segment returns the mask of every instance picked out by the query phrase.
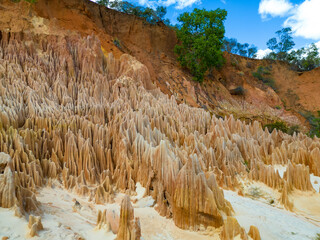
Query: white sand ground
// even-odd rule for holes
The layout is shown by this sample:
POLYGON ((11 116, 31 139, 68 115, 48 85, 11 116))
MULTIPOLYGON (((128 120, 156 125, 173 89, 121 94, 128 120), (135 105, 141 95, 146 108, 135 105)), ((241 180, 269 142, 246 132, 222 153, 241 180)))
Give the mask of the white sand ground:
MULTIPOLYGON (((107 233, 103 230, 95 230, 96 219, 97 215, 96 211, 84 200, 78 202, 84 203, 82 209, 77 212, 74 212, 72 206, 74 205, 73 198, 78 198, 77 196, 57 186, 53 188, 42 188, 37 196, 37 200, 41 203, 41 208, 43 212, 42 219, 44 230, 39 231, 39 236, 31 239, 54 239, 71 240, 78 239, 81 237, 87 240, 113 240, 116 236, 110 232, 107 233)), ((6 236, 10 239, 27 239, 29 231, 27 219, 15 217, 13 210, 11 210, 0 208, 0 237, 6 236)))
MULTIPOLYGON (((41 239, 68 240, 81 238, 91 240, 107 240, 115 239, 116 235, 103 229, 99 230, 95 230, 97 211, 105 209, 114 216, 115 219, 119 218, 120 206, 123 194, 118 194, 113 204, 97 205, 92 203, 86 198, 77 196, 77 195, 62 188, 60 184, 55 183, 53 188, 46 188, 40 189, 37 198, 41 205, 43 211, 42 220, 44 230, 39 232, 39 236, 32 239, 36 240, 41 239), (73 210, 74 202, 74 198, 81 204, 81 208, 76 211, 73 210)), ((274 240, 281 239, 296 240, 313 239, 317 233, 320 233, 320 226, 317 226, 307 219, 289 212, 258 201, 242 197, 231 191, 224 191, 226 199, 230 201, 235 211, 235 215, 241 225, 248 231, 251 224, 259 228, 263 240, 274 240)), ((182 230, 176 227, 172 219, 167 219, 159 215, 153 207, 155 201, 150 197, 144 197, 145 189, 138 183, 136 186, 137 195, 132 197, 135 216, 140 218, 140 220, 143 240, 176 240, 180 239, 189 240, 199 239, 200 240, 219 239, 220 228, 210 236, 205 232, 200 233, 182 230)), ((10 239, 27 239, 28 228, 27 227, 27 219, 15 217, 13 210, 0 208, 0 238, 6 235, 10 239)))
POLYGON ((266 204, 252 199, 239 196, 235 192, 229 191, 224 191, 225 197, 232 205, 235 211, 235 216, 242 227, 243 227, 248 231, 251 225, 255 225, 259 230, 263 240, 313 240, 317 233, 320 233, 320 225, 318 226, 295 214, 266 204))
MULTIPOLYGON (((41 203, 41 208, 43 212, 42 219, 44 230, 39 231, 39 236, 31 239, 38 240, 72 240, 82 238, 88 240, 113 240, 117 236, 110 231, 107 233, 105 229, 99 230, 95 229, 98 210, 102 210, 107 209, 107 212, 113 214, 118 221, 120 213, 120 204, 124 194, 118 194, 113 204, 99 205, 89 202, 88 198, 81 197, 62 188, 61 185, 56 183, 53 188, 47 188, 40 189, 36 199, 41 203), (76 211, 73 210, 74 203, 73 199, 75 199, 81 204, 81 208, 76 211)), ((141 227, 143 240, 165 240, 163 239, 174 240, 183 239, 190 240, 199 239, 201 240, 218 239, 218 233, 214 236, 210 237, 200 233, 182 230, 176 227, 172 219, 168 219, 161 217, 153 207, 154 201, 150 196, 143 198, 145 190, 138 182, 137 187, 137 196, 132 197, 133 203, 135 216, 140 218, 141 227)), ((15 217, 13 209, 8 209, 0 208, 0 239, 5 236, 15 240, 28 239, 28 221, 24 218, 15 217)))

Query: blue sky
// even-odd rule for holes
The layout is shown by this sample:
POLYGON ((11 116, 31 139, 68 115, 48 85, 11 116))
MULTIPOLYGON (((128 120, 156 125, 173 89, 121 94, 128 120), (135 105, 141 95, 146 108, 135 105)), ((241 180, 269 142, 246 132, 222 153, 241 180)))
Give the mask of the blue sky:
POLYGON ((167 6, 168 12, 166 17, 173 23, 177 22, 177 16, 186 11, 191 11, 195 8, 204 8, 208 10, 213 10, 217 8, 223 8, 227 10, 228 16, 225 23, 226 31, 226 36, 230 38, 235 37, 239 42, 244 43, 255 44, 259 49, 263 50, 267 49, 266 42, 271 38, 275 36, 275 32, 286 26, 290 26, 294 31, 294 40, 296 44, 296 48, 302 47, 314 42, 320 45, 320 0, 230 0, 130 0, 129 2, 135 3, 140 5, 153 7, 159 5, 167 6))

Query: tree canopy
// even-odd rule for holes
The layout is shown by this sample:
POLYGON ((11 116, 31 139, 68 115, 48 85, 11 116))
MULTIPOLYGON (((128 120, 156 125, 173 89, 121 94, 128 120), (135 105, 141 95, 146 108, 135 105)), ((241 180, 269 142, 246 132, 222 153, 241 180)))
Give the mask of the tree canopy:
POLYGON ((320 66, 320 57, 318 47, 313 43, 307 47, 304 47, 300 49, 291 51, 288 55, 288 62, 292 65, 295 70, 302 71, 309 71, 315 68, 320 66))
POLYGON ((223 40, 225 32, 224 22, 228 13, 222 9, 217 9, 213 11, 208 11, 195 8, 191 13, 186 12, 177 17, 180 24, 176 31, 180 43, 175 46, 175 51, 178 56, 178 60, 182 67, 188 68, 193 75, 195 81, 202 81, 207 70, 213 67, 222 66, 224 60, 221 49, 223 44, 223 40))
POLYGON ((276 32, 277 37, 271 38, 267 43, 268 48, 272 50, 273 51, 271 55, 275 55, 272 57, 279 60, 286 60, 288 51, 292 49, 295 45, 292 35, 293 34, 292 30, 289 26, 288 28, 284 28, 276 32))
POLYGON ((246 57, 251 58, 255 58, 258 50, 257 51, 257 47, 255 45, 251 45, 251 46, 247 43, 242 44, 237 41, 237 39, 233 38, 227 38, 225 37, 223 41, 223 46, 222 50, 230 53, 235 54, 246 57))
POLYGON ((159 22, 163 22, 168 25, 170 24, 170 20, 164 18, 167 13, 167 11, 166 7, 160 6, 158 6, 155 10, 151 8, 135 5, 126 1, 122 1, 116 0, 112 1, 106 0, 99 0, 97 3, 106 7, 115 9, 115 10, 129 14, 131 14, 145 19, 148 23, 153 24, 155 24, 159 22))
POLYGON ((296 45, 293 40, 291 28, 284 28, 276 32, 278 38, 272 38, 267 42, 267 46, 273 51, 265 57, 267 59, 280 60, 288 62, 294 70, 301 71, 308 71, 320 66, 320 58, 319 51, 317 47, 314 43, 306 47, 295 50, 292 48, 296 45))

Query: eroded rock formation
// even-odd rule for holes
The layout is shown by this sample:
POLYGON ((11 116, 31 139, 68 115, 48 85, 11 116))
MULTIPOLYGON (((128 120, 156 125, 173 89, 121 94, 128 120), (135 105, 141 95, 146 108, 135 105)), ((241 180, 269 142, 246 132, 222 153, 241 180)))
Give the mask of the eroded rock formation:
POLYGON ((251 225, 249 230, 248 235, 254 240, 261 240, 260 233, 257 227, 251 225))
POLYGON ((310 177, 309 168, 304 165, 298 164, 299 165, 291 164, 289 161, 288 167, 285 173, 284 174, 284 178, 287 182, 288 183, 288 187, 290 190, 294 188, 304 191, 309 191, 313 190, 313 188, 310 181, 310 177))
POLYGON ((175 190, 173 198, 173 217, 176 225, 187 230, 191 227, 195 230, 198 230, 201 224, 206 227, 210 226, 219 227, 223 225, 223 219, 220 211, 224 211, 227 215, 231 215, 231 206, 224 198, 222 190, 217 185, 214 174, 208 174, 208 180, 203 172, 202 172, 199 161, 197 161, 197 156, 193 155, 182 168, 177 176, 177 180, 175 183, 175 190))
POLYGON ((17 216, 21 216, 21 213, 24 213, 24 211, 32 211, 38 213, 40 212, 36 198, 34 193, 26 187, 22 186, 20 181, 19 175, 15 172, 12 171, 12 161, 11 157, 7 154, 0 152, 0 166, 1 170, 0 177, 0 207, 7 208, 15 207, 15 213, 17 216))
POLYGON ((131 204, 130 199, 128 195, 125 195, 124 199, 122 200, 120 214, 119 233, 118 231, 117 238, 119 240, 140 240, 141 236, 141 230, 139 218, 134 218, 134 210, 131 204))
POLYGON ((11 162, 11 157, 5 153, 1 152, 0 155, 0 207, 7 208, 13 207, 15 203, 16 197, 15 192, 14 175, 10 167, 11 162))
MULTIPOLYGON (((275 130, 271 134, 257 122, 246 124, 232 117, 218 118, 202 109, 193 108, 185 104, 177 104, 176 100, 153 88, 147 68, 131 56, 123 54, 118 60, 111 54, 105 55, 96 36, 83 37, 73 33, 67 36, 46 35, 18 32, 0 32, 0 151, 9 155, 11 160, 0 160, 0 182, 1 206, 10 207, 17 205, 23 212, 40 211, 34 194, 37 188, 50 184, 55 179, 60 179, 66 189, 73 189, 80 195, 88 196, 97 203, 113 202, 115 193, 135 191, 137 181, 146 189, 146 194, 155 198, 157 211, 163 216, 172 217, 177 226, 186 229, 198 230, 201 225, 208 227, 223 227, 225 239, 241 231, 231 218, 223 219, 232 215, 232 207, 224 198, 221 188, 236 189, 239 185, 239 178, 247 178, 264 183, 283 192, 283 204, 288 206, 286 194, 294 188, 305 191, 310 190, 310 181, 306 180, 309 173, 319 174, 319 157, 320 141, 301 134, 291 136, 275 130), (273 164, 290 164, 283 180, 273 168, 273 164)), ((132 208, 127 197, 123 204, 123 214, 120 218, 120 233, 128 237, 128 226, 133 218, 132 208)), ((98 227, 106 223, 102 212, 98 221, 98 227)), ((129 230, 138 229, 138 221, 129 230)), ((135 238, 139 235, 137 231, 131 236, 135 238)))
POLYGON ((290 200, 289 198, 289 194, 290 190, 289 191, 288 183, 285 181, 281 194, 280 202, 282 203, 285 208, 291 211, 293 210, 293 204, 290 200))
POLYGON ((107 218, 106 211, 105 209, 102 213, 99 209, 98 213, 97 222, 97 229, 102 229, 102 228, 106 230, 107 232, 111 230, 110 229, 111 227, 109 222, 107 218))
POLYGON ((38 236, 38 231, 43 230, 43 226, 41 221, 41 217, 37 216, 30 215, 29 218, 28 228, 30 229, 29 236, 31 237, 38 236))
POLYGON ((244 229, 241 227, 236 219, 232 217, 227 217, 227 219, 226 219, 223 227, 221 233, 221 239, 224 240, 232 240, 236 238, 234 237, 240 236, 240 239, 245 240, 249 239, 248 238, 246 233, 244 229))

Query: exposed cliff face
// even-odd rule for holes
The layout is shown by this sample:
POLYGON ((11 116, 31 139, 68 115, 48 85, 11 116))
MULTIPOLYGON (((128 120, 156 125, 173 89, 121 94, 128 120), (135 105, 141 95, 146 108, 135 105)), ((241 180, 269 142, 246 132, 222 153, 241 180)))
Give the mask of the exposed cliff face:
POLYGON ((287 108, 295 109, 297 111, 309 111, 315 113, 320 110, 320 101, 319 96, 316 89, 319 89, 320 85, 320 68, 317 68, 311 71, 302 73, 298 72, 292 71, 289 66, 283 63, 281 64, 279 63, 274 65, 273 76, 276 81, 279 88, 278 95, 285 103, 287 108))
MULTIPOLYGON (((203 84, 193 82, 192 77, 188 72, 180 68, 176 60, 173 50, 177 41, 174 31, 162 24, 154 25, 148 24, 136 17, 105 8, 87 0, 40 0, 34 5, 30 6, 22 1, 18 4, 5 0, 1 12, 4 17, 0 21, 0 29, 5 29, 11 31, 18 31, 22 30, 57 35, 69 35, 70 31, 79 33, 84 36, 95 35, 99 38, 103 49, 107 53, 112 52, 117 59, 124 53, 132 55, 147 67, 153 84, 161 89, 164 93, 174 97, 178 103, 184 102, 191 106, 202 107, 222 116, 231 114, 248 122, 255 120, 266 123, 280 119, 292 125, 305 125, 304 121, 298 114, 286 111, 281 99, 286 99, 282 94, 281 98, 269 87, 265 86, 251 75, 261 65, 269 64, 238 57, 226 55, 227 63, 222 69, 209 74, 203 84), (230 91, 241 86, 245 91, 245 96, 230 95, 230 91), (116 40, 118 47, 114 44, 114 40, 116 40), (275 109, 280 106, 281 110, 275 109), (17 22, 12 19, 19 19, 17 22)), ((275 74, 275 80, 278 84, 279 71, 289 71, 286 66, 277 65, 272 73, 275 74)), ((280 93, 283 85, 279 82, 280 93)), ((286 107, 291 107, 286 100, 286 107)), ((148 88, 155 88, 151 84, 148 88)))

